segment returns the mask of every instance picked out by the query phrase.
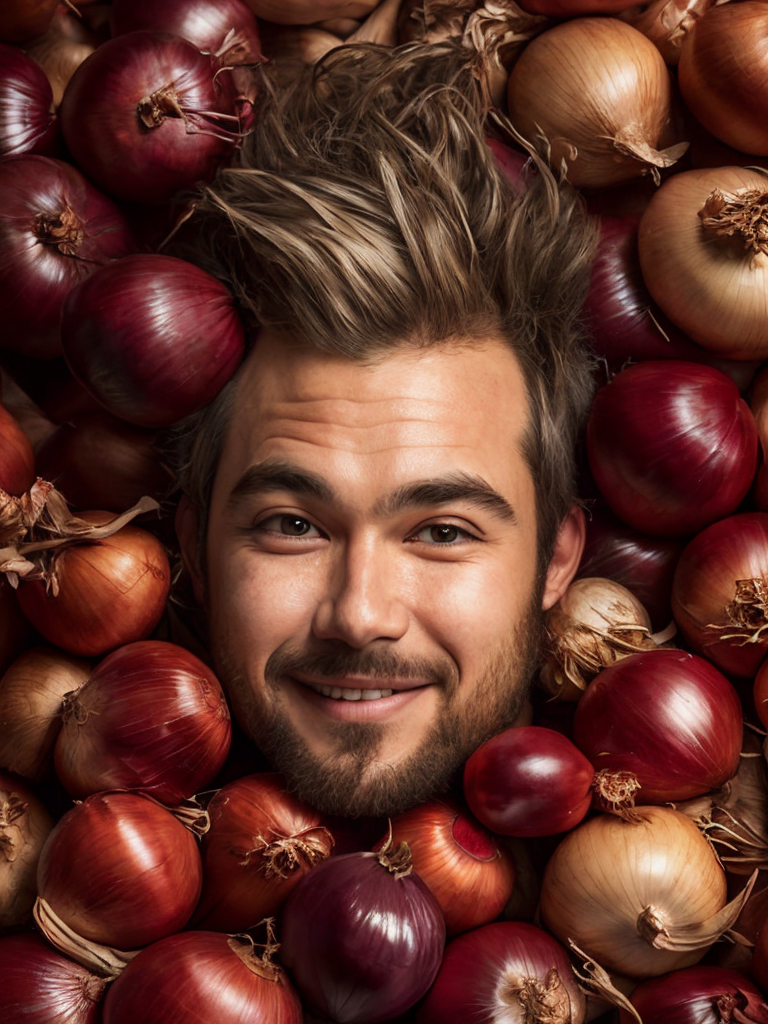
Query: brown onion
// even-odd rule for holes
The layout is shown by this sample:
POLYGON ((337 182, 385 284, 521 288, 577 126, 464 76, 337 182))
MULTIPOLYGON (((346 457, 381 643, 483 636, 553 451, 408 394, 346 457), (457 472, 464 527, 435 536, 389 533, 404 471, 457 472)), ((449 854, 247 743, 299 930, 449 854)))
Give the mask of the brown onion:
POLYGON ((718 0, 652 0, 652 2, 640 4, 621 11, 618 16, 638 30, 657 46, 667 64, 673 66, 678 64, 683 41, 693 25, 718 0))
POLYGON ((302 26, 338 17, 358 19, 366 17, 377 5, 380 0, 245 0, 246 4, 260 19, 277 24, 302 26))
POLYGON ((97 47, 108 35, 103 32, 95 31, 84 19, 68 7, 61 5, 55 11, 50 25, 44 34, 24 46, 25 52, 39 64, 47 76, 51 86, 55 107, 60 104, 66 86, 77 68, 97 47))
POLYGON ((35 478, 34 454, 30 443, 18 422, 7 409, 0 405, 0 489, 14 495, 19 496, 30 488, 35 478))
POLYGON ((32 790, 9 773, 0 770, 0 931, 15 928, 26 923, 30 918, 36 895, 36 875, 41 852, 54 824, 48 812, 32 790))

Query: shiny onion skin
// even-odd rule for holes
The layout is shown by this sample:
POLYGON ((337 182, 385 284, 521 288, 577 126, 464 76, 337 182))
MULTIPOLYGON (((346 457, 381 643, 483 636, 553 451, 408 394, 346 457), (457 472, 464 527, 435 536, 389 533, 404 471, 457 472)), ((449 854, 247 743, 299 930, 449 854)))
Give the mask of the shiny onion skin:
POLYGON ((54 749, 57 776, 71 795, 77 799, 102 790, 139 790, 172 807, 207 787, 222 767, 230 747, 231 721, 224 694, 214 673, 187 649, 162 641, 147 640, 128 644, 109 654, 96 666, 85 685, 65 698, 62 714, 63 724, 54 749))
POLYGON ((285 972, 278 965, 263 964, 257 954, 239 937, 204 931, 190 931, 169 936, 144 949, 128 966, 111 986, 104 1004, 103 1024, 244 1024, 302 1024, 303 1016, 300 1001, 285 972))
POLYGON ((464 772, 464 792, 471 811, 486 827, 499 834, 527 838, 553 835, 575 828, 583 819, 591 807, 594 769, 587 759, 566 736, 554 730, 537 726, 526 726, 507 730, 482 744, 468 759, 464 772))
POLYGON ((764 208, 765 176, 755 169, 722 166, 681 172, 667 179, 654 196, 641 219, 638 238, 641 269, 650 294, 665 314, 692 340, 712 352, 736 360, 759 360, 768 357, 768 269, 760 252, 765 247, 764 208), (749 201, 751 209, 743 211, 728 205, 734 195, 739 202, 749 201))
POLYGON ((35 461, 33 449, 27 437, 19 424, 9 411, 0 404, 0 488, 10 494, 18 497, 30 489, 35 480, 35 461))
POLYGON ((16 47, 0 43, 0 156, 28 153, 33 153, 51 156, 55 155, 57 147, 57 128, 54 115, 52 90, 45 73, 37 63, 16 47))
POLYGON ((0 938, 0 1019, 9 1024, 20 1022, 27 1024, 98 1024, 101 1018, 101 1003, 108 979, 100 977, 54 950, 38 934, 22 934, 0 938))
POLYGON ((687 643, 726 673, 747 677, 753 676, 768 651, 768 546, 768 514, 756 512, 735 515, 713 524, 696 536, 684 549, 675 572, 672 591, 672 607, 675 620, 687 643))
MULTIPOLYGON (((291 893, 283 909, 281 921, 281 958, 289 970, 306 1006, 330 1017, 338 1024, 382 1024, 409 1009, 427 992, 440 967, 445 939, 445 925, 439 904, 423 881, 413 872, 406 874, 383 866, 381 853, 354 853, 331 858, 307 874, 291 893)), ((405 847, 388 856, 408 871, 405 847)))
POLYGON ((5 771, 0 771, 0 934, 9 929, 15 929, 29 922, 36 895, 36 876, 40 855, 54 824, 48 812, 29 785, 5 771))
POLYGON ((70 293, 64 305, 61 328, 64 353, 71 371, 95 399, 113 415, 143 428, 167 427, 210 402, 232 376, 244 352, 244 328, 235 309, 232 295, 222 283, 191 263, 174 257, 141 253, 103 267, 70 293))
POLYGON ((732 380, 716 369, 689 362, 671 360, 642 362, 623 371, 596 393, 587 427, 587 449, 591 473, 610 507, 628 526, 654 536, 671 537, 691 535, 734 511, 748 492, 755 474, 758 443, 754 419, 732 380))
MULTIPOLYGON (((72 654, 95 658, 125 644, 149 637, 163 613, 170 586, 170 566, 162 544, 152 533, 130 524, 105 539, 78 543, 60 549, 56 559, 58 594, 47 593, 45 583, 39 580, 22 580, 17 592, 20 607, 29 620, 45 639, 72 654)), ((79 518, 94 525, 106 523, 113 518, 112 513, 90 512, 81 514, 79 518)))
POLYGON ((487 925, 455 939, 448 944, 440 971, 417 1015, 417 1024, 494 1024, 500 1022, 535 1024, 582 1024, 586 1015, 586 1002, 573 973, 568 955, 562 945, 540 928, 521 922, 500 922, 487 925))
POLYGON ((499 916, 511 897, 515 880, 514 863, 511 856, 501 844, 457 805, 443 800, 433 800, 398 815, 391 821, 394 846, 406 841, 412 853, 414 869, 436 898, 442 909, 448 935, 456 935, 490 922, 499 916))
POLYGON ((23 43, 45 32, 52 19, 59 0, 3 0, 0 10, 0 40, 12 43, 23 43))
POLYGON ((287 792, 284 777, 275 773, 260 773, 243 777, 227 784, 216 793, 207 806, 211 826, 202 839, 203 891, 191 923, 197 928, 229 932, 245 931, 266 917, 274 915, 300 879, 331 854, 334 843, 333 835, 324 827, 319 813, 287 792))
POLYGON ((224 60, 241 62, 259 60, 260 54, 258 24, 253 13, 242 0, 165 0, 161 5, 155 0, 112 0, 109 19, 112 37, 139 30, 168 32, 183 37, 203 52, 218 54, 222 49, 224 60), (235 38, 235 51, 225 43, 228 35, 235 38))
POLYGON ((182 929, 191 916, 200 891, 202 871, 196 838, 171 812, 156 802, 137 794, 117 792, 94 794, 68 811, 53 828, 40 856, 37 875, 38 894, 64 923, 85 939, 122 950, 137 949, 182 929))
MULTIPOLYGON (((632 993, 630 1001, 640 1015, 644 1024, 721 1024, 732 1021, 744 1024, 768 1024, 768 1006, 763 995, 751 981, 740 972, 714 966, 684 968, 662 977, 643 982, 632 993)), ((624 1009, 619 1012, 619 1024, 631 1024, 637 1020, 624 1009)))
POLYGON ((43 156, 22 155, 0 161, 0 193, 4 198, 0 216, 0 348, 39 359, 48 359, 60 354, 60 316, 65 297, 72 287, 107 261, 136 251, 128 222, 114 203, 91 185, 75 167, 43 156))
POLYGON ((191 43, 170 33, 132 32, 105 42, 77 68, 65 91, 60 108, 62 132, 75 161, 96 185, 115 198, 146 204, 166 204, 177 192, 212 178, 217 168, 232 152, 233 140, 221 134, 224 123, 232 133, 232 122, 221 122, 221 115, 235 117, 232 96, 216 84, 214 64, 191 43))
POLYGON ((680 650, 660 650, 637 653, 602 671, 587 688, 574 717, 574 743, 590 761, 595 771, 631 775, 641 786, 633 797, 636 804, 659 804, 686 800, 718 788, 735 775, 739 765, 743 729, 741 701, 733 685, 713 666, 702 658, 680 650))
POLYGON ((725 875, 710 844, 690 817, 665 807, 636 807, 636 821, 628 822, 611 814, 600 814, 585 821, 562 840, 547 863, 542 884, 540 909, 542 924, 565 944, 570 940, 605 969, 634 978, 654 977, 699 962, 717 936, 703 935, 700 947, 689 933, 726 906, 727 890, 725 875), (653 942, 664 937, 663 928, 673 936, 683 933, 683 949, 655 948, 653 942))

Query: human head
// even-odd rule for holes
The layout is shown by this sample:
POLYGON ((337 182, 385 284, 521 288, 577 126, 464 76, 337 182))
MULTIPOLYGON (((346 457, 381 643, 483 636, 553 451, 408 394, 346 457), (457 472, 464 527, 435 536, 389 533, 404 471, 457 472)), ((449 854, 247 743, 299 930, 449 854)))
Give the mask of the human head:
MULTIPOLYGON (((266 76, 263 105, 239 166, 223 172, 201 198, 198 260, 230 285, 256 333, 264 332, 242 370, 213 404, 177 431, 176 458, 180 482, 198 522, 200 544, 196 554, 185 527, 187 562, 205 587, 209 505, 223 457, 246 397, 243 386, 263 345, 273 370, 280 362, 279 341, 321 367, 380 367, 395 358, 416 367, 443 352, 451 365, 474 346, 518 370, 522 383, 518 454, 530 475, 535 527, 530 539, 536 558, 527 591, 505 638, 522 632, 528 638, 506 701, 455 748, 454 760, 471 752, 465 747, 510 724, 532 669, 546 576, 562 525, 571 516, 574 502, 574 449, 591 393, 589 366, 580 344, 578 318, 593 239, 575 199, 541 169, 520 196, 497 169, 483 134, 484 105, 471 62, 452 44, 428 47, 348 47, 332 52, 317 69, 298 74, 292 86, 276 89, 266 76)), ((224 679, 244 674, 226 651, 213 652, 224 679)), ((373 749, 373 740, 347 729, 346 746, 373 749)), ((397 644, 388 644, 376 670, 398 650, 397 644)), ((234 703, 242 720, 247 714, 242 691, 234 703)), ((452 765, 443 764, 439 781, 442 785, 452 765)), ((489 663, 486 683, 499 675, 489 663)), ((349 663, 363 672, 365 657, 349 663)), ((336 640, 324 654, 339 654, 336 640)), ((483 405, 475 387, 473 402, 483 405)))

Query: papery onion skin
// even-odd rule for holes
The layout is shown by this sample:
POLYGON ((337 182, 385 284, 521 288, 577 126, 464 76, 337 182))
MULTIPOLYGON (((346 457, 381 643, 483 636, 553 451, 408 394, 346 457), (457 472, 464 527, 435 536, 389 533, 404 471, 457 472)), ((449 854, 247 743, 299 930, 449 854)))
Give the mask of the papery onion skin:
POLYGON ((87 940, 123 950, 140 948, 185 927, 201 891, 202 869, 196 841, 192 833, 163 806, 136 793, 96 793, 64 814, 51 833, 39 859, 37 876, 38 892, 63 922, 87 940))
POLYGON ((151 99, 170 87, 172 102, 190 112, 206 112, 234 116, 234 106, 228 91, 217 88, 212 61, 186 40, 168 33, 132 32, 107 41, 79 66, 66 88, 60 108, 60 119, 65 141, 75 161, 98 187, 118 199, 154 205, 166 203, 178 192, 213 177, 219 165, 232 153, 233 140, 210 133, 210 122, 203 120, 190 131, 185 118, 164 112, 165 99, 151 99), (138 108, 146 102, 143 115, 138 108))
POLYGON ((641 785, 634 798, 637 804, 658 804, 690 799, 720 787, 737 773, 742 743, 742 706, 736 689, 712 664, 696 656, 679 650, 657 650, 634 654, 601 672, 588 687, 576 711, 574 722, 574 741, 596 770, 631 774, 641 785))
POLYGON ((675 572, 672 591, 672 607, 675 621, 689 646, 713 662, 724 672, 746 677, 753 676, 768 651, 768 546, 768 513, 739 513, 715 523, 692 539, 682 553, 675 572))
POLYGON ((203 891, 192 921, 196 928, 234 932, 243 931, 276 912, 302 877, 332 853, 334 836, 324 827, 319 813, 287 792, 284 778, 276 773, 259 773, 235 780, 222 787, 213 797, 207 807, 211 825, 201 842, 203 865, 203 891))
POLYGON ((35 933, 0 938, 0 1018, 9 1023, 22 1021, 26 1024, 97 1024, 101 1016, 100 1004, 108 981, 70 960, 49 946, 35 933))
POLYGON ((707 840, 688 816, 668 808, 636 807, 634 823, 603 813, 587 820, 562 840, 547 864, 542 885, 541 912, 543 925, 564 943, 571 939, 605 969, 636 978, 652 977, 695 964, 703 957, 712 942, 684 952, 653 947, 638 931, 638 921, 650 906, 664 927, 683 928, 707 920, 724 907, 727 898, 725 874, 707 840))
POLYGON ((432 800, 403 813, 391 820, 394 846, 406 841, 412 853, 414 869, 436 897, 442 909, 448 935, 456 935, 485 924, 497 918, 511 897, 515 879, 514 863, 507 851, 457 804, 442 800, 432 800))
POLYGON ((0 680, 0 766, 35 782, 41 782, 53 773, 53 749, 62 724, 60 714, 64 695, 84 684, 90 672, 89 663, 51 647, 36 647, 21 654, 11 665, 0 680))
POLYGON ((445 939, 445 924, 438 902, 415 872, 399 877, 381 865, 376 854, 353 853, 327 860, 301 879, 284 906, 281 921, 281 957, 291 973, 305 1004, 327 1015, 340 1024, 382 1024, 413 1006, 428 990, 440 967, 445 939))
POLYGON ((703 226, 701 214, 715 190, 732 195, 747 190, 761 196, 765 190, 765 176, 758 171, 739 167, 719 167, 685 171, 671 176, 659 188, 642 217, 638 237, 639 251, 644 280, 653 299, 667 316, 695 342, 712 352, 737 360, 765 359, 768 354, 768 272, 763 257, 753 259, 754 253, 739 237, 719 236, 703 226))
POLYGON ((653 0, 653 2, 641 4, 622 10, 619 16, 640 31, 658 47, 666 63, 671 66, 675 66, 679 63, 682 46, 687 34, 698 18, 702 17, 708 9, 715 5, 716 0, 653 0))
POLYGON ((275 980, 259 975, 245 964, 231 947, 229 937, 218 932, 188 931, 162 939, 141 952, 128 966, 110 988, 104 1004, 103 1024, 210 1024, 302 1024, 303 1018, 300 1002, 284 971, 275 966, 275 980))
POLYGON ((110 29, 113 37, 137 30, 169 32, 186 39, 202 51, 218 54, 229 32, 239 35, 240 43, 236 57, 238 61, 256 61, 260 56, 259 33, 255 16, 242 0, 166 0, 161 5, 154 0, 113 0, 110 9, 110 29))
POLYGON ((0 156, 28 153, 54 156, 57 149, 57 128, 54 115, 52 90, 44 71, 29 57, 16 47, 0 43, 0 156))
POLYGON ((210 784, 225 762, 231 739, 231 720, 222 689, 214 673, 190 652, 170 642, 149 640, 126 644, 97 664, 86 683, 65 702, 62 727, 55 746, 56 773, 70 795, 78 799, 101 790, 119 789, 142 790, 168 806, 175 806, 210 784))
POLYGON ((35 479, 35 463, 33 449, 22 428, 9 411, 0 404, 0 488, 13 496, 20 496, 31 487, 35 479))
POLYGON ((41 853, 54 825, 53 819, 29 785, 5 771, 0 771, 0 933, 24 925, 29 921, 36 894, 36 874, 41 853))
POLYGON ((590 468, 597 484, 610 507, 628 525, 644 533, 665 537, 687 536, 732 513, 747 494, 755 474, 758 443, 754 419, 732 380, 717 370, 694 363, 673 360, 642 362, 621 372, 595 395, 587 429, 587 449, 590 468))
POLYGON ((0 162, 0 193, 5 197, 0 219, 0 309, 3 329, 0 335, 0 348, 39 359, 49 359, 61 354, 60 319, 64 300, 71 288, 105 262, 135 251, 135 244, 127 221, 114 203, 90 184, 76 168, 61 161, 34 155, 8 157, 0 162))
POLYGON ((455 939, 448 944, 440 971, 416 1018, 419 1024, 491 1024, 498 1021, 556 1024, 582 1024, 586 1015, 586 1002, 572 971, 568 955, 560 944, 540 928, 521 922, 500 922, 487 925, 455 939))
MULTIPOLYGON (((742 973, 714 966, 686 968, 663 977, 643 982, 632 993, 630 1001, 640 1015, 644 1024, 723 1024, 723 1021, 739 1020, 757 1024, 768 1024, 768 1008, 763 995, 742 973)), ((619 1010, 619 1024, 629 1024, 637 1019, 624 1010, 619 1010)))
POLYGON ((142 254, 111 263, 72 290, 65 303, 62 320, 62 339, 66 359, 74 375, 110 413, 140 427, 151 428, 166 427, 206 405, 232 376, 244 353, 244 327, 234 307, 233 296, 223 284, 191 263, 176 257, 142 254))
POLYGON ((526 838, 552 835, 566 831, 578 825, 590 808, 592 800, 591 786, 594 770, 585 756, 564 736, 554 730, 537 726, 526 726, 507 730, 482 744, 468 759, 464 773, 464 793, 471 810, 486 827, 499 834, 526 838))

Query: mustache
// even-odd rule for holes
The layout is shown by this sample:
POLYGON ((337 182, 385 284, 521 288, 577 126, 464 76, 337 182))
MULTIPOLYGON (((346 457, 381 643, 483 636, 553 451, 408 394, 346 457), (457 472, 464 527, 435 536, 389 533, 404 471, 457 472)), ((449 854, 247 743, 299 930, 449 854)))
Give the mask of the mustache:
POLYGON ((302 651, 290 645, 279 648, 270 655, 265 666, 264 673, 266 682, 275 684, 280 676, 291 675, 308 675, 314 679, 331 680, 340 676, 351 675, 375 679, 392 678, 425 680, 451 689, 458 684, 458 673, 454 664, 450 659, 432 659, 404 656, 388 648, 371 648, 363 651, 348 647, 328 649, 320 651, 302 651))

